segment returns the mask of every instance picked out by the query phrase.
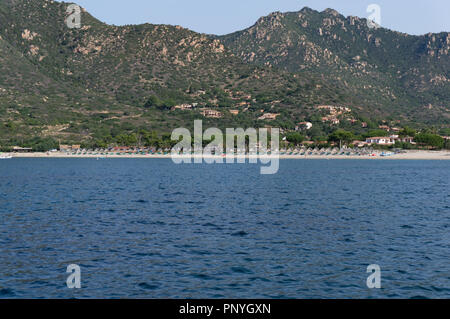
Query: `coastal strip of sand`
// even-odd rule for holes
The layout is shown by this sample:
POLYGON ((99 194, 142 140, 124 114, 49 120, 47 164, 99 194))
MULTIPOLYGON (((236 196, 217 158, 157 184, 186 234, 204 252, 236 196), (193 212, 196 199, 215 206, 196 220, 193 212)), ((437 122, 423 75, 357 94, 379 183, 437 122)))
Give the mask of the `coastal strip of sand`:
MULTIPOLYGON (((412 151, 404 151, 406 152, 386 156, 382 156, 381 153, 375 153, 371 155, 363 155, 362 156, 352 155, 279 155, 279 159, 352 159, 401 160, 450 160, 450 151, 419 151, 416 150, 412 151)), ((164 154, 152 154, 148 155, 138 154, 117 154, 111 155, 89 154, 78 154, 74 155, 61 152, 48 152, 44 153, 34 152, 32 153, 17 153, 11 154, 13 158, 93 158, 97 159, 112 158, 137 158, 141 159, 162 158, 171 158, 170 154, 162 155, 164 154)), ((262 157, 268 158, 275 157, 274 155, 265 155, 253 156, 253 155, 249 158, 262 157)), ((216 158, 222 158, 225 156, 210 156, 216 158)), ((182 158, 182 156, 178 156, 177 157, 182 158)), ((247 159, 250 156, 246 156, 247 159)))

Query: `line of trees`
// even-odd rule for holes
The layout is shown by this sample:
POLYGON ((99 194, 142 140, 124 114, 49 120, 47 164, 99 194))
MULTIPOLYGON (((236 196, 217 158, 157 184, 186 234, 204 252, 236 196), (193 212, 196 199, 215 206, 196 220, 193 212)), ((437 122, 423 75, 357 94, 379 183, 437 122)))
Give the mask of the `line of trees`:
MULTIPOLYGON (((130 127, 126 129, 120 128, 110 131, 106 130, 96 134, 94 138, 81 144, 83 148, 106 148, 111 146, 150 147, 160 149, 165 149, 173 147, 178 141, 171 141, 171 134, 141 129, 134 131, 130 127)), ((409 136, 414 138, 416 145, 409 143, 399 141, 391 147, 407 149, 419 148, 438 149, 450 149, 450 141, 430 131, 426 131, 418 133, 413 129, 406 127, 399 132, 399 137, 404 137, 409 136)), ((381 136, 389 136, 387 131, 376 129, 370 131, 362 135, 357 135, 350 131, 338 129, 321 139, 316 141, 317 145, 330 144, 337 144, 341 147, 351 144, 355 140, 364 140, 368 137, 381 136)), ((7 151, 10 146, 18 145, 26 147, 31 147, 35 151, 47 151, 53 149, 58 149, 60 142, 63 144, 72 144, 70 142, 58 141, 51 137, 36 137, 28 140, 10 141, 5 147, 4 143, 2 150, 7 151)), ((301 145, 308 138, 304 135, 298 132, 290 132, 281 138, 281 144, 285 143, 290 145, 297 146, 301 145)), ((204 141, 207 145, 209 141, 204 141)))
POLYGON ((109 136, 97 139, 90 143, 84 143, 82 147, 89 148, 106 148, 109 146, 114 145, 134 147, 152 147, 160 149, 170 148, 177 143, 171 140, 171 134, 165 133, 160 134, 159 132, 153 131, 150 132, 141 128, 138 132, 134 133, 121 133, 113 137, 109 136))
MULTIPOLYGON (((428 132, 417 133, 416 130, 406 127, 399 132, 399 137, 414 137, 414 141, 420 146, 435 149, 444 149, 442 148, 450 149, 450 141, 445 139, 439 135, 428 132)), ((367 133, 360 136, 356 136, 351 132, 339 129, 329 135, 328 140, 330 142, 338 142, 341 148, 344 145, 348 144, 355 140, 363 139, 378 136, 388 136, 389 132, 382 130, 372 130, 367 133)), ((412 148, 411 143, 397 142, 395 147, 406 148, 412 148)))
POLYGON ((162 100, 156 96, 153 95, 149 97, 149 98, 144 105, 145 108, 150 108, 154 107, 158 109, 163 110, 169 109, 176 105, 176 103, 174 99, 173 98, 169 98, 162 100))
POLYGON ((414 139, 416 143, 438 149, 442 149, 446 145, 445 140, 445 139, 438 135, 429 133, 420 133, 416 135, 414 139))

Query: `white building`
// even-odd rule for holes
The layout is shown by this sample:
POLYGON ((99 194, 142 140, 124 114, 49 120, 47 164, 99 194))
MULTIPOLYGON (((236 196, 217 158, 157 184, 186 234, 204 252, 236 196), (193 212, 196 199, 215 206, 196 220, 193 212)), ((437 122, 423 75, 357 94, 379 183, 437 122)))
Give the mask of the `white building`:
POLYGON ((313 126, 314 125, 310 122, 302 122, 298 123, 298 126, 296 126, 296 131, 303 130, 303 129, 306 130, 310 130, 313 126))
POLYGON ((389 137, 370 137, 372 138, 367 138, 366 141, 367 144, 387 145, 393 145, 395 142, 393 138, 389 137))

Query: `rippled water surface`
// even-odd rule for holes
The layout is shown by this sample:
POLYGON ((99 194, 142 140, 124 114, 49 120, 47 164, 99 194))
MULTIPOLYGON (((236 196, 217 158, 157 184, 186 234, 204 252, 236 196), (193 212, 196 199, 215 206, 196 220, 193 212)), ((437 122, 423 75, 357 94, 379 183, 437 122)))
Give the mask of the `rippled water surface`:
POLYGON ((282 160, 278 174, 262 176, 257 165, 176 165, 165 159, 14 159, 0 161, 0 298, 104 298, 377 298, 450 297, 450 161, 282 160), (369 290, 366 285, 366 267, 371 264, 379 264, 382 270, 382 290, 369 290), (73 263, 80 265, 82 288, 74 291, 66 287, 66 266, 73 263))

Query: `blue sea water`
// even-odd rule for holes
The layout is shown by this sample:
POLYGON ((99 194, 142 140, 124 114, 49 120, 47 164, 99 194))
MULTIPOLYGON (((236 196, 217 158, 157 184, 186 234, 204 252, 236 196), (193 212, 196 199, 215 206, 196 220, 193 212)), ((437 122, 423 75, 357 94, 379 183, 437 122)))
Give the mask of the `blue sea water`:
POLYGON ((281 160, 278 175, 260 175, 259 165, 176 165, 166 159, 14 159, 0 161, 0 298, 418 298, 450 298, 450 161, 281 160), (382 289, 369 289, 366 284, 367 265, 378 264, 381 268, 382 289), (68 289, 66 285, 68 264, 78 264, 81 268, 81 289, 68 289))

